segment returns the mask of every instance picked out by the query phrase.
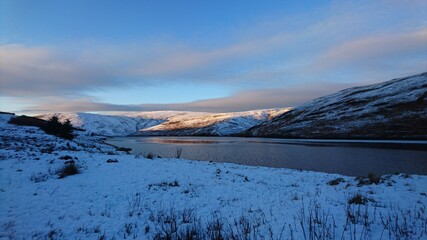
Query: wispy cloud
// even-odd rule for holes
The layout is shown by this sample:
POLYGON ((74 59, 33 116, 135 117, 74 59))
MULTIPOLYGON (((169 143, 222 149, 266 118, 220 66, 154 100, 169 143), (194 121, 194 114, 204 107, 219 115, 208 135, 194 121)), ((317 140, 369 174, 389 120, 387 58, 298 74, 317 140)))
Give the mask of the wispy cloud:
POLYGON ((246 41, 221 48, 202 50, 195 50, 188 47, 180 47, 173 45, 154 45, 143 48, 132 44, 120 46, 81 46, 76 52, 55 47, 36 47, 13 44, 0 46, 0 65, 1 87, 0 94, 10 96, 37 96, 73 94, 85 92, 96 89, 146 84, 150 85, 157 84, 164 84, 169 81, 199 82, 209 81, 200 75, 208 76, 209 72, 199 73, 219 64, 223 64, 272 49, 285 40, 280 37, 274 36, 270 38, 246 41))
MULTIPOLYGON (((169 108, 179 110, 223 111, 285 106, 291 106, 318 95, 302 91, 295 95, 291 90, 297 88, 308 88, 325 84, 332 86, 334 81, 352 85, 364 84, 375 81, 384 81, 394 77, 425 71, 427 60, 427 19, 423 13, 427 5, 424 1, 337 1, 332 4, 307 15, 276 17, 238 31, 225 43, 213 46, 189 44, 158 39, 147 42, 112 44, 95 42, 52 46, 32 46, 20 44, 0 45, 0 95, 5 97, 32 98, 37 111, 49 110, 42 100, 48 96, 61 102, 49 108, 61 111, 148 110, 169 108), (91 92, 98 91, 138 86, 150 86, 167 87, 172 84, 184 83, 196 85, 200 83, 218 84, 237 91, 235 95, 225 98, 202 100, 186 104, 148 105, 137 103, 131 105, 121 105, 102 103, 91 97, 91 92), (264 90, 246 90, 267 87, 276 89, 264 90)), ((331 87, 321 93, 325 94, 338 89, 331 87)))
POLYGON ((278 34, 276 35, 263 37, 260 39, 249 39, 223 47, 213 49, 197 50, 189 48, 180 49, 157 55, 150 62, 138 65, 130 69, 132 73, 141 76, 169 76, 173 74, 177 74, 218 64, 233 61, 238 61, 239 59, 274 50, 285 44, 290 37, 284 34, 278 34))
POLYGON ((319 68, 333 68, 339 66, 348 65, 353 66, 357 65, 370 64, 373 62, 381 61, 391 57, 395 58, 414 54, 427 56, 427 27, 416 31, 391 34, 380 34, 351 40, 335 46, 328 50, 317 59, 313 65, 319 68))
POLYGON ((71 94, 75 94, 81 91, 90 89, 97 86, 103 86, 107 87, 119 83, 114 81, 115 73, 105 66, 98 66, 95 64, 87 64, 83 61, 79 61, 79 58, 69 58, 65 55, 61 55, 53 49, 45 47, 27 47, 20 45, 5 45, 0 47, 0 71, 1 83, 0 94, 8 96, 38 96, 71 94))
POLYGON ((302 86, 290 88, 249 90, 238 92, 230 96, 219 98, 183 103, 157 104, 132 104, 126 105, 103 103, 94 98, 86 97, 74 100, 67 98, 57 97, 50 97, 41 99, 37 104, 31 106, 27 109, 23 110, 25 112, 37 113, 50 112, 86 112, 109 111, 158 111, 165 110, 188 111, 211 112, 227 112, 244 111, 258 109, 281 108, 285 106, 297 106, 312 99, 352 86, 349 84, 324 84, 320 85, 302 86))
POLYGON ((34 114, 53 112, 86 112, 119 111, 145 111, 144 107, 137 105, 125 105, 105 103, 99 102, 95 99, 90 97, 84 97, 77 99, 72 99, 61 97, 47 97, 40 99, 36 102, 34 102, 25 109, 19 112, 34 114))

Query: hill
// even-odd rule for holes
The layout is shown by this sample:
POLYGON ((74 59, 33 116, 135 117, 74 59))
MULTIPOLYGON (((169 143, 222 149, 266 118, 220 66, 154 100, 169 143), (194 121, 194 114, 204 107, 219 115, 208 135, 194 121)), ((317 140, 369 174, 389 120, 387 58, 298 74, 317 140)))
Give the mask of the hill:
POLYGON ((352 138, 369 139, 427 139, 427 72, 416 75, 395 79, 382 83, 346 89, 333 94, 316 99, 304 104, 246 131, 243 135, 248 136, 294 138, 331 138, 348 139, 352 138))
POLYGON ((215 113, 193 112, 168 111, 142 112, 131 113, 127 112, 117 113, 112 113, 108 115, 85 113, 53 113, 41 115, 36 117, 47 120, 53 115, 57 115, 61 121, 69 118, 73 126, 86 130, 87 134, 93 134, 107 136, 116 136, 139 135, 149 136, 168 135, 190 136, 199 135, 203 135, 224 136, 239 133, 270 119, 277 115, 290 110, 288 109, 274 109, 270 110, 260 110, 244 112, 230 113, 215 113))

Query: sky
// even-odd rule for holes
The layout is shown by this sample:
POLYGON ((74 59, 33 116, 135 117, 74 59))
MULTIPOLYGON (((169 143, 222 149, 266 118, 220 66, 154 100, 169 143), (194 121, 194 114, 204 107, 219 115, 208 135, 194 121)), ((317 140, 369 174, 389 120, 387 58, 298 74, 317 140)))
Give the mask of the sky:
POLYGON ((170 1, 160 0, 133 1, 87 0, 59 1, 53 0, 0 0, 0 110, 30 115, 51 112, 90 112, 171 110, 217 112, 226 112, 273 108, 294 107, 310 100, 345 88, 381 82, 427 71, 427 0, 351 1, 289 1, 285 0, 257 1, 217 0, 213 1, 195 0, 170 1))

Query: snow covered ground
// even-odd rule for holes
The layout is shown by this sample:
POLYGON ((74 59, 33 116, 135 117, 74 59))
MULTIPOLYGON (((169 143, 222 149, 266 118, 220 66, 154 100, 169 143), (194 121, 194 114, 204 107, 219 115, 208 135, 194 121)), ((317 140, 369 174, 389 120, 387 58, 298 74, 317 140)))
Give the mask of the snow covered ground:
POLYGON ((203 239, 231 239, 288 239, 408 239, 426 239, 427 176, 421 176, 401 174, 368 179, 360 179, 332 174, 284 169, 276 169, 177 159, 147 159, 140 156, 130 155, 102 142, 102 138, 80 135, 70 141, 47 135, 36 127, 24 127, 5 123, 11 115, 0 115, 0 239, 168 239, 177 239, 186 235, 196 235, 203 239), (74 163, 81 173, 60 178, 61 169, 74 163), (379 184, 369 184, 378 180, 379 184))

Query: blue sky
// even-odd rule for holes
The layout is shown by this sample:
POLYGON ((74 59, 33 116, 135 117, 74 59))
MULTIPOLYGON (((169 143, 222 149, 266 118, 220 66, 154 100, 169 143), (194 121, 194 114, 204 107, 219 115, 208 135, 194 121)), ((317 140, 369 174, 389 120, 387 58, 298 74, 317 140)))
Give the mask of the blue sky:
POLYGON ((425 1, 253 1, 43 1, 0 0, 0 110, 31 114, 54 111, 86 111, 90 112, 119 111, 181 110, 222 112, 295 106, 317 97, 348 87, 379 82, 427 71, 427 5, 425 1))

